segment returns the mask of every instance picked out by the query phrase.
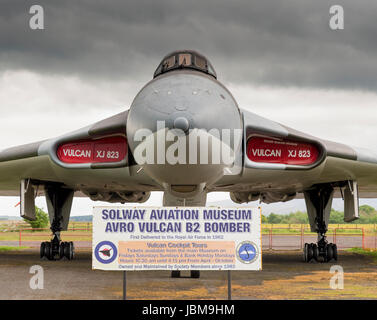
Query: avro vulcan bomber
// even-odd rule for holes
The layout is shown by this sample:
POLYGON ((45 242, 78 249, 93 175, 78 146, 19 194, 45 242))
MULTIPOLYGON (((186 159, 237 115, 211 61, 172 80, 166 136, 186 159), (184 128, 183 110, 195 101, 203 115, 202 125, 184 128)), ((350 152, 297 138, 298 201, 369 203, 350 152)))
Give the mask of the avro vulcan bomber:
POLYGON ((333 197, 344 198, 344 221, 350 222, 358 218, 358 197, 372 198, 377 196, 377 155, 370 151, 316 138, 240 108, 229 90, 219 81, 212 65, 203 55, 191 50, 175 51, 164 57, 154 73, 153 79, 142 88, 129 108, 123 112, 73 132, 48 140, 6 149, 0 152, 0 196, 21 196, 21 215, 31 220, 35 218, 35 197, 42 195, 46 197, 53 236, 52 241, 41 243, 41 257, 55 259, 64 256, 72 260, 74 251, 73 242, 62 242, 60 232, 67 229, 73 198, 77 196, 113 203, 142 203, 148 200, 152 191, 164 191, 163 206, 206 206, 206 194, 217 191, 229 192, 232 200, 239 204, 259 200, 265 203, 283 202, 298 198, 305 198, 312 233, 318 232, 318 243, 304 245, 304 261, 315 259, 325 261, 337 259, 337 247, 325 240, 333 197))

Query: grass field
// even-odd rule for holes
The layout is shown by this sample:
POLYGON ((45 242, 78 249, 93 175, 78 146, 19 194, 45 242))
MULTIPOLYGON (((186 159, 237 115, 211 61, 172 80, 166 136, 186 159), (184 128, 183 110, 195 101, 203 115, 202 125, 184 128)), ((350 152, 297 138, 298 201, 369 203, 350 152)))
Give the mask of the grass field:
MULTIPOLYGON (((266 228, 262 225, 262 234, 281 234, 300 235, 302 231, 304 233, 303 234, 307 235, 312 234, 317 234, 311 232, 310 229, 292 228, 283 227, 277 228, 266 228)), ((329 229, 327 233, 328 236, 333 235, 336 231, 336 234, 359 235, 362 235, 363 229, 341 229, 335 228, 333 229, 329 229)), ((373 229, 371 229, 372 231, 373 233, 373 229)))
POLYGON ((377 250, 367 250, 359 248, 352 248, 350 249, 346 249, 346 251, 347 251, 358 254, 363 255, 365 255, 373 258, 374 261, 377 262, 377 250))
MULTIPOLYGON (((15 221, 5 220, 0 220, 0 233, 2 232, 6 232, 17 231, 20 229, 29 229, 31 228, 29 224, 23 221, 19 220, 15 221)), ((91 230, 92 226, 92 222, 70 222, 69 225, 69 229, 73 229, 74 230, 78 229, 91 230)))
MULTIPOLYGON (((45 232, 23 232, 21 237, 22 241, 47 241, 51 240, 51 233, 45 232)), ((76 232, 76 234, 71 232, 66 232, 68 233, 64 233, 64 239, 67 241, 91 241, 92 237, 92 232, 76 232)), ((18 232, 8 232, 4 233, 0 233, 0 241, 18 241, 20 237, 18 232)))
MULTIPOLYGON (((328 227, 329 230, 338 229, 345 229, 349 230, 356 229, 362 229, 366 230, 377 231, 377 224, 329 224, 328 227)), ((310 230, 310 225, 308 224, 262 224, 262 228, 269 229, 299 229, 303 228, 306 230, 310 230)))
POLYGON ((29 248, 24 246, 19 247, 9 246, 0 246, 0 252, 17 251, 23 250, 29 248))
MULTIPOLYGON (((43 230, 32 230, 28 224, 20 221, 11 222, 7 221, 0 221, 0 241, 12 241, 19 240, 20 236, 20 228, 21 230, 21 238, 23 241, 44 240, 49 240, 51 236, 51 231, 47 228, 43 230)), ((278 235, 301 235, 301 233, 306 235, 315 234, 310 232, 310 226, 303 224, 262 224, 262 234, 267 235, 271 234, 278 235)), ((334 233, 338 234, 353 235, 362 235, 363 231, 365 235, 373 235, 377 233, 376 224, 332 224, 327 228, 329 229, 327 235, 331 237, 334 233)), ((69 225, 69 231, 64 232, 64 236, 69 241, 91 241, 92 231, 92 222, 71 222, 69 225)))
MULTIPOLYGON (((377 262, 366 254, 342 251, 340 261, 335 264, 342 266, 344 273, 344 288, 339 290, 331 289, 330 282, 334 274, 329 272, 331 267, 336 262, 328 263, 302 263, 302 253, 297 251, 263 251, 263 271, 232 271, 232 299, 250 299, 263 300, 267 299, 292 300, 306 300, 319 299, 329 301, 335 299, 355 300, 366 299, 377 299, 377 262)), ((122 277, 119 271, 112 271, 92 270, 92 251, 88 249, 77 252, 75 259, 68 262, 64 259, 55 261, 41 260, 36 250, 24 250, 0 253, 0 300, 19 299, 42 300, 69 300, 82 299, 89 300, 98 299, 121 300, 123 296, 122 277), (32 276, 27 270, 34 265, 39 265, 45 269, 44 290, 31 290, 28 285, 32 276)), ((201 271, 201 279, 172 279, 169 271, 127 272, 127 299, 145 300, 150 299, 162 300, 179 299, 183 300, 200 299, 206 299, 210 300, 227 298, 227 271, 201 271)), ((187 277, 189 271, 183 271, 183 275, 187 277)))
MULTIPOLYGON (((31 230, 30 225, 22 221, 0 221, 0 241, 18 241, 20 238, 20 229, 21 231, 21 237, 22 241, 47 241, 51 239, 51 232, 49 228, 41 230, 31 230)), ((68 231, 64 232, 64 236, 67 241, 91 241, 92 235, 92 223, 82 222, 70 222, 68 231)))

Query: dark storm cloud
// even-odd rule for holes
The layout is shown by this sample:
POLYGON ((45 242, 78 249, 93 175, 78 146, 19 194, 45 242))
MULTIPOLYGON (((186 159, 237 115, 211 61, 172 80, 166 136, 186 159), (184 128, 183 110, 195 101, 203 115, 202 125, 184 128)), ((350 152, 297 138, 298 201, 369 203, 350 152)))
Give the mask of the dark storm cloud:
POLYGON ((257 1, 245 0, 158 1, 154 0, 122 1, 87 1, 83 0, 55 1, 26 1, 2 0, 0 19, 0 67, 2 71, 12 69, 27 69, 42 73, 59 74, 76 74, 80 77, 104 80, 113 79, 149 79, 163 55, 180 48, 191 48, 202 52, 211 60, 217 70, 220 80, 267 85, 331 88, 351 88, 377 91, 377 2, 368 0, 338 0, 334 1, 286 0, 282 1, 270 0, 257 1), (45 10, 45 31, 31 31, 28 26, 30 15, 28 11, 32 4, 41 4, 45 10), (343 4, 345 12, 345 30, 333 31, 329 28, 329 7, 336 4, 343 4))

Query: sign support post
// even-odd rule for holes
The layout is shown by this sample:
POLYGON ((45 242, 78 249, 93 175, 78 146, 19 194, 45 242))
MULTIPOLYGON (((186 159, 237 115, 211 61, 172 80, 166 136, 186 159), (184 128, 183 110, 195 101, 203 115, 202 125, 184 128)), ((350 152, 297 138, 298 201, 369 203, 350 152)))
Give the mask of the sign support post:
POLYGON ((232 295, 231 280, 231 270, 228 270, 227 272, 228 288, 228 300, 232 300, 232 295))
POLYGON ((94 207, 93 216, 93 240, 92 269, 97 270, 118 270, 123 272, 123 300, 127 300, 127 271, 158 270, 220 270, 227 271, 227 299, 232 300, 232 275, 231 270, 262 270, 261 253, 261 227, 260 210, 249 208, 162 207, 94 207))
POLYGON ((123 271, 123 300, 127 300, 126 295, 127 291, 126 293, 127 287, 127 283, 126 272, 128 271, 123 271))

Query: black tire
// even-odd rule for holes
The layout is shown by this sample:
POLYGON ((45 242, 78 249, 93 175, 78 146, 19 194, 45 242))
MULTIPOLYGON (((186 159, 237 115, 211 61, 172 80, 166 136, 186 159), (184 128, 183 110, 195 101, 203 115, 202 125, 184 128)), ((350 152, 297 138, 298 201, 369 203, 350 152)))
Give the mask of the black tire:
POLYGON ((51 242, 46 242, 45 245, 45 256, 46 256, 48 260, 53 260, 52 246, 51 242))
POLYGON ((73 260, 75 254, 74 245, 72 241, 68 243, 69 245, 69 249, 70 247, 69 252, 69 260, 73 260))
POLYGON ((171 277, 174 278, 180 278, 180 271, 172 271, 171 273, 171 277))
POLYGON ((326 262, 328 262, 332 260, 333 258, 333 249, 332 244, 328 244, 325 249, 326 253, 326 262))
POLYGON ((42 259, 45 255, 45 247, 46 243, 44 242, 42 242, 40 246, 40 258, 42 259))
POLYGON ((74 247, 73 242, 64 242, 64 255, 68 260, 72 260, 74 256, 74 247))
POLYGON ((313 245, 315 244, 309 244, 308 247, 308 262, 310 262, 313 258, 314 253, 313 250, 313 245))
POLYGON ((59 246, 59 256, 61 260, 64 256, 64 254, 65 242, 61 242, 59 246))
POLYGON ((332 244, 333 254, 333 258, 336 262, 338 259, 337 245, 336 244, 332 244))
POLYGON ((303 258, 304 262, 309 262, 308 257, 308 250, 309 244, 307 243, 304 244, 303 253, 303 258))
POLYGON ((200 271, 191 271, 190 274, 191 278, 200 278, 200 271))
POLYGON ((64 258, 65 256, 68 260, 70 256, 69 251, 69 247, 68 242, 63 242, 63 248, 64 248, 63 252, 64 258))
POLYGON ((313 251, 313 259, 316 261, 318 261, 319 255, 319 249, 317 245, 318 244, 314 244, 312 245, 313 251))

